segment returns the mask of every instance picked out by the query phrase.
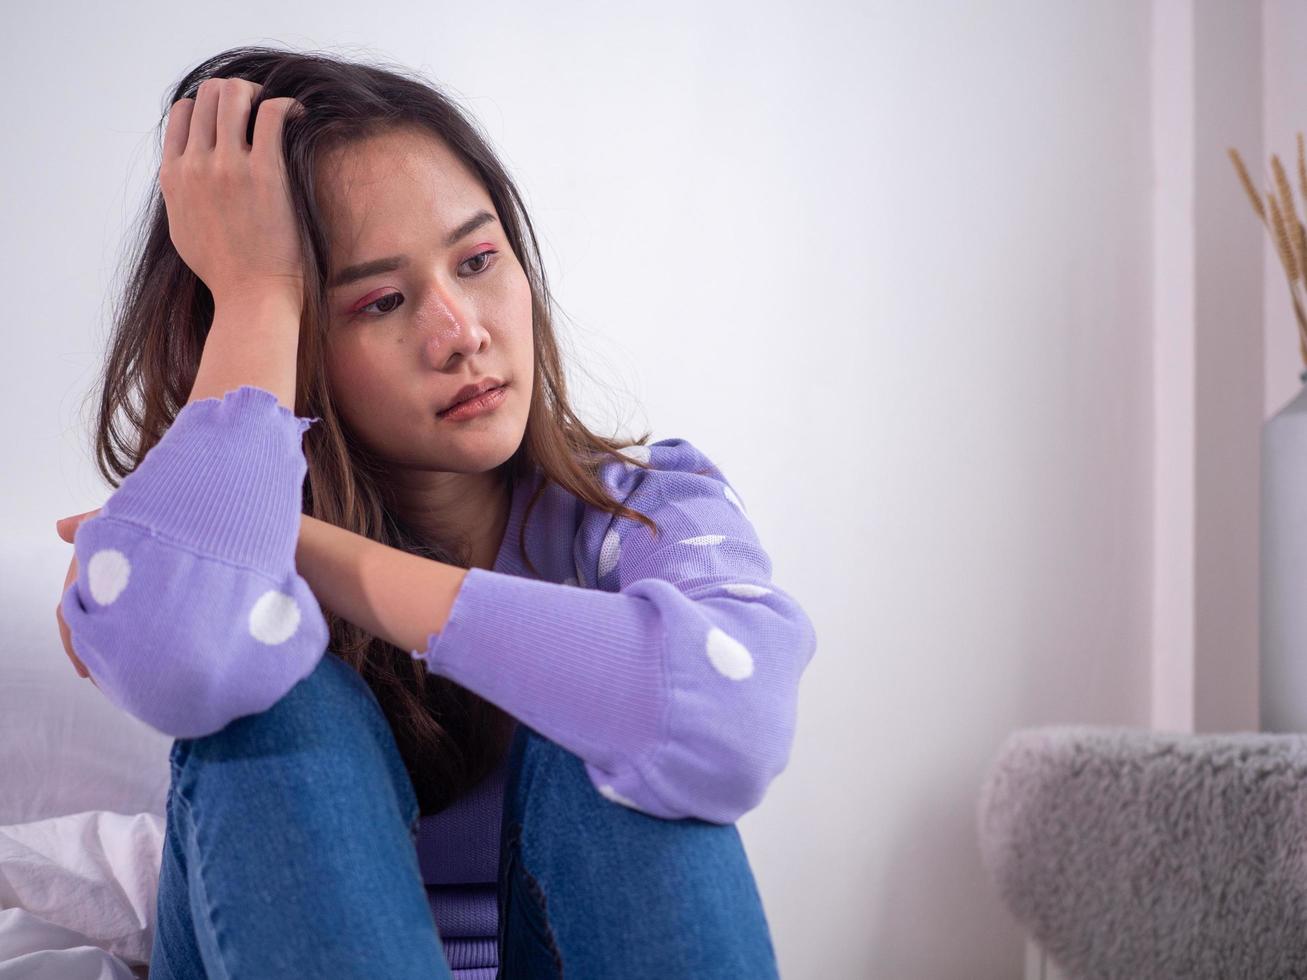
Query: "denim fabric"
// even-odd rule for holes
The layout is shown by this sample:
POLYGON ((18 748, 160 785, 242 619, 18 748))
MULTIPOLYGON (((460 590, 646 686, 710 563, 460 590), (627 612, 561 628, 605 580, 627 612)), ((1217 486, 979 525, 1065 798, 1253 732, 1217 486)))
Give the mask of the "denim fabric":
MULTIPOLYGON (((315 670, 266 711, 237 719, 210 736, 174 740, 150 980, 239 980, 307 976, 433 980, 455 977, 446 960, 417 860, 418 802, 386 720, 366 681, 330 651, 315 670)), ((737 828, 693 819, 667 820, 629 809, 597 793, 580 758, 519 723, 509 754, 499 861, 499 977, 504 978, 658 978, 765 978, 778 976, 767 922, 737 828)))

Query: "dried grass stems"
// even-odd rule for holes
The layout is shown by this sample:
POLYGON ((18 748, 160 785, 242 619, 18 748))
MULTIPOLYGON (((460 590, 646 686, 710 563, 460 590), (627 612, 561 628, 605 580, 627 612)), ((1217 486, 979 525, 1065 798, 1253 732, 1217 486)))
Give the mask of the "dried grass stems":
MULTIPOLYGON (((1307 295, 1307 230, 1298 216, 1291 187, 1284 168, 1277 155, 1271 155, 1271 166, 1276 191, 1267 190, 1265 207, 1237 150, 1230 148, 1228 152, 1243 186, 1258 217, 1266 227, 1288 277, 1290 293, 1298 326, 1300 352, 1307 366, 1307 315, 1304 311, 1304 299, 1307 295)), ((1298 132, 1297 137, 1299 185, 1307 205, 1307 156, 1304 151, 1304 135, 1298 132)))

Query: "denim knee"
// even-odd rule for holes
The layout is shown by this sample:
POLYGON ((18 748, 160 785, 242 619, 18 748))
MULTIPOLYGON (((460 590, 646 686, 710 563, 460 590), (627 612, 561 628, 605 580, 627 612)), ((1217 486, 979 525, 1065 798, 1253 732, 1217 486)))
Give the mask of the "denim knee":
POLYGON ((175 739, 170 757, 175 781, 182 778, 184 772, 203 761, 266 758, 271 762, 312 756, 361 775, 368 766, 379 766, 394 785, 404 815, 415 832, 419 811, 416 795, 385 715, 372 690, 360 674, 336 654, 327 650, 314 670, 265 711, 235 719, 219 731, 196 739, 175 739))
POLYGON ((737 827, 693 818, 669 820, 644 813, 606 798, 593 784, 581 758, 522 724, 512 744, 501 839, 501 931, 506 963, 513 975, 730 978, 743 977, 776 980, 778 973, 764 909, 737 827))
POLYGON ((594 827, 594 820, 633 818, 660 819, 626 807, 607 798, 594 786, 580 757, 523 723, 519 723, 511 743, 508 758, 508 779, 505 792, 504 824, 546 823, 551 827, 549 835, 557 835, 562 826, 572 817, 578 830, 586 826, 594 827))

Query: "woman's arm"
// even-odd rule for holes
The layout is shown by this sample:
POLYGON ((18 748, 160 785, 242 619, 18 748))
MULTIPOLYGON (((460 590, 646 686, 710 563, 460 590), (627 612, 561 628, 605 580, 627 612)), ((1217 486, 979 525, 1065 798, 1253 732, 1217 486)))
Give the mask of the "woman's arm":
POLYGON ((402 551, 307 515, 302 515, 295 559, 298 572, 308 583, 319 603, 354 625, 406 651, 426 649, 430 634, 442 631, 468 570, 402 551))
POLYGON ((81 522, 73 536, 78 573, 63 595, 61 608, 76 654, 111 702, 161 732, 183 739, 215 733, 234 719, 267 709, 315 668, 329 644, 329 631, 315 596, 294 567, 306 463, 299 442, 313 419, 298 418, 265 389, 244 383, 221 398, 205 398, 188 405, 92 519, 81 522))
POLYGON ((219 398, 245 383, 271 392, 282 406, 294 412, 298 344, 302 299, 289 291, 261 289, 248 294, 216 296, 214 318, 205 342, 199 367, 187 404, 206 398, 219 398))

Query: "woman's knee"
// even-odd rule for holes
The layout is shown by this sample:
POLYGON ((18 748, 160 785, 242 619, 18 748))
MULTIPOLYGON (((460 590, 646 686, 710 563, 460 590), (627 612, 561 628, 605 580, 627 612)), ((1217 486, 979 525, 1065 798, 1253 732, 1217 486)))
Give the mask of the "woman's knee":
POLYGON ((712 955, 692 969, 667 968, 663 975, 776 977, 774 957, 761 900, 737 826, 690 818, 674 820, 653 816, 605 798, 594 786, 581 758, 522 725, 511 747, 500 861, 520 885, 520 902, 542 893, 559 898, 547 911, 551 933, 561 945, 564 961, 571 955, 583 962, 599 944, 612 942, 604 922, 618 921, 639 933, 647 949, 661 949, 668 963, 682 963, 677 957, 699 955, 685 945, 685 937, 693 934, 712 955), (603 906, 606 917, 595 917, 590 909, 603 906))
MULTIPOLYGON (((520 823, 559 825, 554 830, 562 830, 571 824, 583 835, 599 821, 620 821, 629 823, 649 834, 676 834, 677 830, 694 829, 696 839, 707 837, 721 838, 727 846, 738 846, 739 836, 734 824, 722 825, 692 818, 675 820, 658 817, 610 799, 599 792, 580 757, 523 724, 519 724, 510 747, 504 815, 520 823)), ((544 836, 557 840, 558 834, 552 830, 544 836)))
POLYGON ((554 864, 566 865, 583 851, 590 866, 629 876, 631 860, 641 854, 650 862, 678 869, 674 876, 687 891, 698 884, 712 890, 728 880, 756 902, 751 870, 737 825, 714 823, 695 818, 673 819, 658 817, 606 798, 593 784, 581 758, 526 726, 520 725, 510 749, 501 845, 508 839, 523 849, 526 863, 543 871, 554 864))
POLYGON ((371 693, 364 680, 337 655, 326 650, 313 670, 265 710, 234 719, 219 731, 198 738, 178 740, 196 746, 245 741, 256 741, 274 729, 279 739, 305 730, 311 731, 330 718, 347 723, 366 719, 371 693))
POLYGON ((333 651, 326 651, 314 669, 265 711, 235 719, 219 731, 196 739, 177 739, 173 749, 174 774, 205 760, 284 763, 306 775, 331 769, 365 779, 367 766, 379 767, 394 783, 407 812, 415 818, 418 807, 413 788, 383 710, 365 679, 333 651))

